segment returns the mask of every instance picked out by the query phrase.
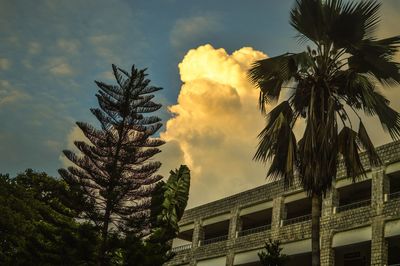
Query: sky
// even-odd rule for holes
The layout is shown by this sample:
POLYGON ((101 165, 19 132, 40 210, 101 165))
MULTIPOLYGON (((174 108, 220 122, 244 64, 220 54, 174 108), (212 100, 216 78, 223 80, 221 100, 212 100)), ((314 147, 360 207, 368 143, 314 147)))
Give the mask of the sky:
MULTIPOLYGON (((14 175, 28 168, 46 172, 58 178, 57 169, 67 166, 67 161, 61 154, 63 149, 73 149, 73 141, 83 137, 75 125, 76 121, 96 123, 88 108, 97 106, 95 80, 113 83, 111 63, 129 70, 133 63, 137 68, 146 68, 153 85, 165 88, 155 97, 164 106, 159 114, 165 124, 159 136, 167 141, 157 159, 163 163, 161 173, 167 176, 169 171, 184 163, 189 166, 192 174, 189 207, 200 205, 265 183, 266 166, 252 160, 257 144, 257 135, 265 122, 257 108, 258 91, 248 82, 246 71, 255 60, 304 49, 296 40, 296 34, 288 22, 290 9, 295 0, 129 0, 0 0, 0 172, 14 175)), ((381 26, 378 33, 379 38, 400 34, 399 28, 400 0, 384 0, 381 12, 381 26)), ((376 146, 391 141, 374 119, 367 119, 367 128, 376 146)), ((400 111, 400 97, 399 88, 384 88, 395 109, 400 111)))

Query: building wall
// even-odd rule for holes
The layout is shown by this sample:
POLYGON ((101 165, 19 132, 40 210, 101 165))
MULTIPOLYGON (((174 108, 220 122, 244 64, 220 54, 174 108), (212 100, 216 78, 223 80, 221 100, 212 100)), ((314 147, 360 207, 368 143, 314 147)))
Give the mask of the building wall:
MULTIPOLYGON (((262 249, 266 239, 271 238, 280 240, 284 249, 284 253, 291 255, 310 249, 311 227, 311 220, 299 221, 293 224, 285 225, 281 222, 285 217, 285 203, 290 200, 306 196, 298 183, 286 189, 281 181, 271 183, 219 200, 186 211, 180 223, 182 228, 193 229, 193 240, 191 246, 177 252, 173 260, 165 265, 203 265, 207 260, 218 261, 218 265, 225 259, 225 265, 235 265, 239 260, 244 261, 250 256, 254 257, 258 250, 262 249), (240 229, 240 215, 242 210, 258 209, 261 204, 272 207, 272 220, 270 229, 243 236, 237 236, 240 229), (209 244, 202 246, 203 228, 203 223, 212 220, 218 221, 219 216, 230 220, 227 240, 209 244)), ((322 206, 321 229, 321 266, 335 266, 335 253, 334 249, 344 245, 351 245, 355 241, 370 241, 370 257, 371 265, 387 265, 387 240, 385 236, 385 225, 390 222, 400 220, 400 199, 388 199, 389 184, 387 174, 400 170, 400 142, 393 142, 376 149, 385 165, 378 168, 371 168, 366 155, 361 156, 363 163, 368 173, 364 179, 372 179, 371 204, 365 206, 361 205, 344 211, 338 211, 338 193, 336 187, 352 183, 345 179, 345 170, 340 163, 338 167, 338 177, 331 191, 327 194, 322 206), (358 232, 359 239, 351 236, 358 232)))

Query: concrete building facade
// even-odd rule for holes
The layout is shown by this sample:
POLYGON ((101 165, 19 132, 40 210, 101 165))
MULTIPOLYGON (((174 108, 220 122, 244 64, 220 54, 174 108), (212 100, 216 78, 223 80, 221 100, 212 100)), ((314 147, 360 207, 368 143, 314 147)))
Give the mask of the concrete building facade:
MULTIPOLYGON (((234 265, 251 266, 260 265, 257 253, 264 248, 265 241, 269 238, 282 241, 283 252, 289 256, 288 266, 311 265, 311 202, 298 183, 285 190, 283 183, 279 181, 271 183, 185 211, 180 223, 180 233, 173 243, 173 249, 176 255, 167 265, 191 265, 229 266, 234 265)), ((325 266, 400 265, 400 142, 395 142, 376 148, 384 164, 377 168, 370 167, 367 156, 361 157, 367 171, 366 176, 361 178, 354 183, 346 177, 343 165, 338 165, 338 177, 332 189, 323 201, 321 223, 321 265, 325 266)))

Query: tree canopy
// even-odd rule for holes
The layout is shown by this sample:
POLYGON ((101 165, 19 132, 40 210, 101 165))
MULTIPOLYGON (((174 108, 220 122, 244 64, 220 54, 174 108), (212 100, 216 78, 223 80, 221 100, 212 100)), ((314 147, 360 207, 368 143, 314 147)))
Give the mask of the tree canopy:
POLYGON ((64 181, 55 179, 44 173, 40 173, 29 170, 12 178, 7 175, 0 175, 0 231, 0 265, 93 265, 96 255, 97 241, 98 237, 94 227, 87 223, 78 223, 75 219, 79 210, 74 209, 71 205, 70 198, 75 197, 75 193, 70 190, 64 181))

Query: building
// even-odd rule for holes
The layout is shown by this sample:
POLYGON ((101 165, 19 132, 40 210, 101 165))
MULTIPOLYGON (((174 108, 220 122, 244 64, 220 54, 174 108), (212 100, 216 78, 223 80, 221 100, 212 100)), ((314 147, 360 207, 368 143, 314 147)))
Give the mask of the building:
MULTIPOLYGON (((263 248, 266 238, 279 239, 282 243, 283 253, 290 255, 289 265, 311 265, 311 201, 297 184, 285 190, 282 182, 271 183, 194 208, 186 211, 180 223, 180 232, 178 238, 174 240, 173 244, 176 255, 167 265, 207 265, 211 266, 228 265, 237 265, 248 266, 259 265, 257 253, 263 248)), ((338 165, 338 177, 332 189, 323 201, 321 223, 321 262, 322 266, 345 265, 400 265, 400 142, 395 142, 379 147, 377 151, 385 165, 378 168, 370 168, 366 155, 361 157, 367 171, 366 176, 355 183, 345 177, 343 165, 338 165)))

